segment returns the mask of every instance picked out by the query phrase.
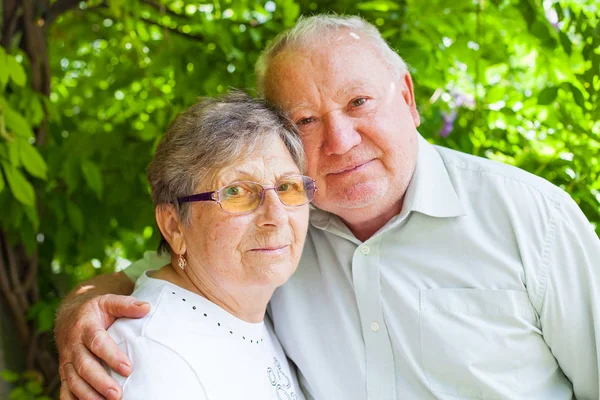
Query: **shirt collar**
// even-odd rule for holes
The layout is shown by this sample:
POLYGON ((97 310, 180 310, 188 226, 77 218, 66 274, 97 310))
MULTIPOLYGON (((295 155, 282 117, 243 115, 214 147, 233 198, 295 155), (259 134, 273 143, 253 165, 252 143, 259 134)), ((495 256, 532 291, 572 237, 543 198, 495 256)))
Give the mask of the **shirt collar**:
MULTIPOLYGON (((462 216, 466 214, 446 169, 444 162, 434 146, 427 142, 422 136, 418 134, 418 156, 416 168, 406 193, 401 215, 405 215, 412 211, 421 213, 432 217, 443 218, 462 216)), ((310 223, 318 229, 330 229, 332 224, 344 232, 341 220, 336 216, 315 207, 311 207, 310 223)))
POLYGON ((429 143, 419 135, 419 142, 418 159, 416 168, 406 193, 403 208, 409 211, 415 211, 427 215, 440 218, 455 217, 465 215, 465 211, 455 190, 443 160, 434 146, 429 143))

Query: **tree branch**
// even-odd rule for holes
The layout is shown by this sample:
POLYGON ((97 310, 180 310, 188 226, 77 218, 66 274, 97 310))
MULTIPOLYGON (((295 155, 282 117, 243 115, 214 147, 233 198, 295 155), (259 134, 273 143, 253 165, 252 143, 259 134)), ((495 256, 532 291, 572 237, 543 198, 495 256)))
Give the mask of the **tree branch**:
POLYGON ((142 17, 141 20, 149 24, 154 25, 169 31, 170 32, 195 41, 204 42, 205 40, 204 36, 202 35, 193 35, 185 33, 178 29, 169 27, 161 24, 155 21, 145 18, 142 17))
POLYGON ((45 21, 46 25, 50 24, 58 17, 64 13, 78 6, 81 0, 57 0, 50 8, 45 16, 45 21))
POLYGON ((151 0, 140 0, 141 4, 145 4, 158 11, 162 14, 166 14, 177 18, 185 18, 190 19, 185 15, 179 14, 167 8, 165 5, 159 4, 151 0))
POLYGON ((20 289, 25 292, 31 290, 35 282, 38 268, 38 260, 39 258, 37 249, 32 255, 30 259, 28 273, 20 289))
POLYGON ((37 332, 33 332, 30 338, 28 345, 28 352, 27 356, 26 363, 28 369, 33 369, 34 367, 35 360, 36 354, 38 351, 38 339, 39 333, 37 332))
POLYGON ((13 37, 13 35, 17 26, 19 6, 15 0, 4 0, 4 7, 2 28, 0 44, 8 51, 10 47, 10 43, 13 37))
POLYGON ((4 259, 4 252, 1 245, 0 248, 0 292, 3 293, 13 316, 20 337, 23 344, 27 343, 29 335, 29 327, 25 318, 25 310, 23 310, 17 298, 11 289, 4 259))
POLYGON ((18 289, 20 286, 20 278, 17 266, 17 261, 14 252, 14 250, 10 244, 4 232, 0 230, 0 241, 4 248, 5 258, 8 264, 8 269, 10 273, 10 280, 12 283, 12 289, 10 294, 16 298, 20 303, 20 307, 24 312, 28 309, 29 305, 25 294, 19 291, 18 289))

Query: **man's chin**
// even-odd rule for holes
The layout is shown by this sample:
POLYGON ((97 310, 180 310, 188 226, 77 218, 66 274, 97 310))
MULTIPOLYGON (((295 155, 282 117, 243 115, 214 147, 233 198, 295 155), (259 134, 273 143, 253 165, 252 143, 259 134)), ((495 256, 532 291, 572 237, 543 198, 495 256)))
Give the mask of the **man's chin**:
POLYGON ((325 193, 326 197, 322 198, 316 196, 313 202, 314 205, 322 210, 337 214, 343 217, 344 210, 355 210, 368 209, 375 205, 381 200, 385 193, 385 188, 381 185, 376 184, 371 182, 352 185, 343 190, 333 191, 329 194, 325 193))

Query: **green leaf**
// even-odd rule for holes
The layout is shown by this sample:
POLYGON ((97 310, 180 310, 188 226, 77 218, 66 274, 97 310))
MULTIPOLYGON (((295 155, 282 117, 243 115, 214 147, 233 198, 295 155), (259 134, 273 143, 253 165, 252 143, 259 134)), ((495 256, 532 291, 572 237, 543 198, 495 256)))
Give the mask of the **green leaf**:
POLYGON ((25 140, 21 138, 17 138, 16 140, 11 143, 8 144, 8 154, 10 163, 16 168, 21 167, 20 158, 19 145, 17 144, 17 140, 25 140))
POLYGON ((39 218, 36 207, 24 206, 26 207, 23 207, 25 215, 27 216, 27 218, 31 223, 33 227, 36 232, 39 230, 40 223, 39 218))
POLYGON ((288 1, 283 10, 283 19, 285 26, 290 26, 294 24, 300 13, 300 7, 297 3, 293 1, 288 1))
MULTIPOLYGON (((25 388, 30 394, 35 395, 39 395, 43 392, 43 388, 41 382, 39 381, 30 381, 25 384, 25 388)), ((50 325, 50 330, 52 326, 53 325, 50 325)))
POLYGON ((80 208, 73 202, 69 201, 67 207, 67 215, 70 223, 74 230, 80 235, 82 235, 84 230, 84 217, 82 212, 80 208))
POLYGON ((55 312, 55 308, 49 305, 47 305, 41 309, 41 311, 38 315, 37 321, 38 323, 38 331, 43 332, 49 332, 52 330, 55 312))
POLYGON ((74 158, 67 158, 63 165, 62 176, 67 186, 67 194, 72 194, 78 187, 80 179, 80 167, 78 164, 78 160, 74 158))
POLYGON ((31 400, 31 396, 27 393, 23 387, 18 387, 11 391, 11 392, 8 397, 8 400, 31 400))
POLYGON ((506 88, 502 86, 498 85, 491 88, 491 89, 487 91, 485 99, 487 103, 494 103, 503 99, 506 93, 506 88))
POLYGON ((0 138, 4 138, 7 141, 11 141, 13 140, 13 136, 8 133, 6 129, 5 119, 3 109, 1 105, 2 98, 0 96, 0 138))
POLYGON ((534 22, 536 18, 536 10, 533 6, 531 0, 520 0, 518 10, 522 13, 523 17, 527 23, 527 24, 530 29, 534 22))
POLYGON ((548 105, 552 103, 556 99, 558 92, 558 87, 547 87, 542 90, 538 96, 538 104, 541 105, 548 105))
POLYGON ((34 134, 31 127, 27 121, 25 120, 23 116, 13 109, 5 102, 0 102, 0 108, 2 108, 4 113, 4 117, 6 126, 11 130, 18 136, 22 137, 26 139, 33 138, 34 134))
POLYGON ((36 237, 38 232, 34 231, 32 224, 24 223, 19 225, 19 235, 20 241, 24 248, 27 255, 31 256, 37 247, 37 242, 36 237))
POLYGON ((44 115, 44 108, 43 104, 44 100, 37 94, 33 94, 27 97, 23 96, 22 102, 20 108, 27 110, 26 118, 29 122, 31 126, 37 126, 43 121, 44 115))
POLYGON ((555 41, 554 37, 553 37, 548 24, 546 21, 542 22, 540 20, 536 20, 531 27, 531 32, 534 36, 538 37, 543 44, 550 47, 554 45, 555 41))
POLYGON ((5 176, 9 187, 15 198, 21 203, 30 206, 35 206, 35 195, 33 187, 31 184, 20 171, 13 166, 5 162, 2 163, 5 176))
POLYGON ((573 84, 569 82, 569 86, 572 93, 574 97, 575 102, 577 105, 585 110, 586 109, 584 96, 580 89, 573 84))
POLYGON ((559 39, 563 48, 568 55, 570 56, 572 53, 572 44, 567 34, 561 31, 559 33, 559 39))
POLYGON ((362 11, 375 11, 386 12, 400 9, 399 5, 395 2, 391 1, 380 0, 378 1, 369 1, 358 4, 357 8, 362 11))
POLYGON ((81 167, 84 178, 89 187, 96 193, 98 199, 102 199, 103 189, 103 181, 102 176, 98 167, 96 164, 89 160, 84 160, 81 167))
POLYGON ((8 81, 9 77, 9 72, 7 64, 7 56, 3 47, 0 46, 0 92, 1 92, 8 81))
POLYGON ((46 163, 40 154, 35 146, 30 144, 26 141, 22 140, 18 140, 15 144, 19 143, 20 160, 26 171, 33 176, 41 179, 46 180, 47 178, 47 167, 46 163))
POLYGON ((25 71, 21 65, 17 61, 14 57, 9 55, 7 59, 7 67, 13 82, 17 85, 21 87, 25 86, 26 82, 26 75, 25 71))
POLYGON ((4 190, 5 186, 5 182, 2 174, 0 172, 0 193, 4 190))
POLYGON ((19 380, 19 376, 20 375, 15 372, 8 370, 4 370, 0 372, 0 378, 9 383, 13 383, 18 381, 19 380))

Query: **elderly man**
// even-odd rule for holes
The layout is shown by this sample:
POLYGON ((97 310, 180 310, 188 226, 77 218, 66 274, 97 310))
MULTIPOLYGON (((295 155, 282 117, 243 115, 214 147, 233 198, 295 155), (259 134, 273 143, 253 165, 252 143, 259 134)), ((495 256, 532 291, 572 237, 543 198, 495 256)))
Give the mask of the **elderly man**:
MULTIPOLYGON (((298 366, 301 385, 308 398, 320 400, 447 399, 599 399, 600 350, 600 240, 569 195, 545 181, 515 168, 427 144, 416 132, 420 122, 410 76, 402 59, 387 46, 375 28, 356 17, 317 16, 301 20, 266 49, 257 65, 258 88, 265 97, 287 111, 300 127, 308 161, 308 174, 316 179, 318 188, 308 236, 299 270, 272 298, 270 311, 278 336, 289 358, 298 366)), ((118 398, 122 389, 104 373, 92 353, 126 375, 134 366, 107 337, 105 330, 117 316, 141 317, 149 308, 130 298, 100 293, 131 293, 132 283, 123 273, 86 284, 94 287, 83 294, 72 294, 63 306, 57 328, 63 383, 60 398, 118 398)), ((133 278, 143 270, 162 266, 166 261, 153 255, 132 265, 127 273, 133 278)))

